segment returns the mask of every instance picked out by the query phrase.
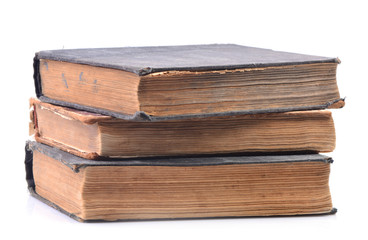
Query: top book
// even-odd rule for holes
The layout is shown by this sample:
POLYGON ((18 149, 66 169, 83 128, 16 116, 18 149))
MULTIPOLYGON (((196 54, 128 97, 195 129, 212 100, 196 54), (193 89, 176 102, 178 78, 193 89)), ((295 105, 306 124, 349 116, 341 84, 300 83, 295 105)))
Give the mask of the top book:
POLYGON ((230 44, 140 47, 81 49, 39 51, 34 58, 34 77, 37 97, 42 101, 130 120, 163 120, 193 117, 292 111, 297 110, 307 110, 342 107, 345 103, 340 97, 336 81, 336 69, 339 62, 338 58, 331 58, 276 51, 230 44))

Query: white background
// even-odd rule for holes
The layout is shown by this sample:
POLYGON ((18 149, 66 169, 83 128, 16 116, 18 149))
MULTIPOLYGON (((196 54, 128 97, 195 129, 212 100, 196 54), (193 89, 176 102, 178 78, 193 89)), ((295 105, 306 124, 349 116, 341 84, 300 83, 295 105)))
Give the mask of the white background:
POLYGON ((367 76, 367 4, 363 1, 257 1, 181 1, 93 1, 35 1, 1 1, 0 5, 1 117, 1 145, 0 239, 11 233, 12 239, 27 235, 32 239, 62 239, 87 237, 91 239, 116 238, 139 239, 232 239, 236 238, 265 239, 322 239, 342 237, 368 240, 367 227, 368 182, 367 135, 366 112, 367 76), (342 97, 346 95, 346 108, 333 111, 337 135, 337 148, 331 155, 335 161, 332 167, 330 183, 334 206, 340 211, 334 216, 195 220, 126 222, 89 224, 75 221, 29 196, 26 187, 24 165, 24 144, 27 138, 28 124, 28 98, 34 95, 32 61, 35 51, 68 48, 201 44, 208 43, 232 43, 278 50, 340 58, 342 62, 338 68, 338 83, 342 97))

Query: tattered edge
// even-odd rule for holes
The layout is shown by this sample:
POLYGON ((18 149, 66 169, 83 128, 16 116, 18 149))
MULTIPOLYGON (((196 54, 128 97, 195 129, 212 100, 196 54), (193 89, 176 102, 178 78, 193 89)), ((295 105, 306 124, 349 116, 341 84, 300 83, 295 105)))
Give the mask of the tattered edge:
POLYGON ((43 138, 40 134, 38 127, 38 119, 37 114, 36 105, 44 108, 49 111, 79 121, 85 124, 93 124, 100 121, 112 119, 112 117, 103 115, 96 114, 78 110, 74 111, 71 109, 66 109, 63 107, 57 106, 39 101, 38 99, 31 98, 30 101, 31 110, 30 117, 31 122, 29 127, 30 129, 30 136, 33 135, 36 141, 47 145, 54 146, 62 150, 86 159, 101 159, 102 157, 96 152, 84 152, 80 150, 52 140, 52 139, 43 138))
POLYGON ((76 156, 90 160, 106 159, 110 159, 111 158, 101 156, 96 152, 84 152, 80 150, 64 144, 62 143, 57 142, 50 139, 44 138, 39 135, 38 132, 37 132, 34 137, 37 142, 50 146, 52 146, 56 148, 69 153, 76 156))
MULTIPOLYGON (((34 106, 39 106, 39 107, 60 115, 76 120, 77 120, 85 124, 93 124, 97 122, 108 120, 112 119, 113 117, 85 111, 62 107, 62 106, 55 105, 45 102, 40 101, 39 99, 32 98, 31 97, 29 101, 31 106, 32 106, 36 109, 34 106)), ((37 111, 34 109, 35 115, 37 115, 37 111)))
MULTIPOLYGON (((62 208, 50 201, 44 198, 37 194, 35 190, 35 184, 33 176, 33 150, 41 151, 43 153, 50 156, 51 151, 56 151, 56 153, 53 157, 58 156, 57 160, 58 160, 65 164, 60 157, 65 157, 62 153, 62 151, 36 142, 31 141, 27 141, 25 148, 25 161, 26 179, 29 191, 32 196, 44 203, 66 215, 77 221, 82 222, 88 223, 97 222, 111 222, 111 221, 100 219, 90 220, 86 220, 68 212, 62 208)), ((330 212, 326 212, 311 214, 280 215, 258 216, 239 216, 217 217, 209 217, 187 218, 162 218, 154 219, 156 218, 148 219, 122 219, 114 220, 114 222, 119 221, 119 222, 140 221, 154 221, 177 220, 184 220, 207 219, 218 219, 235 218, 276 217, 286 217, 309 216, 315 216, 335 214, 338 210, 336 208, 332 208, 330 212)), ((334 161, 332 159, 322 155, 318 155, 324 158, 318 161, 323 161, 327 163, 331 163, 334 161)), ((69 166, 73 171, 78 172, 78 168, 73 167, 69 166)), ((65 153, 66 157, 72 157, 73 155, 65 153)), ((78 160, 82 159, 78 157, 74 157, 78 160)), ((110 161, 110 165, 113 165, 110 161)))

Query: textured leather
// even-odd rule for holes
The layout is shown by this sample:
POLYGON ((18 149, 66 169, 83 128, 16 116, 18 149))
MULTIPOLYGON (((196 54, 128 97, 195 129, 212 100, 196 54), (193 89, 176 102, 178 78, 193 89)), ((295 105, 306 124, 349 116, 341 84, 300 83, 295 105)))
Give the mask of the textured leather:
POLYGON ((160 46, 154 47, 136 47, 114 48, 76 49, 68 49, 46 51, 42 51, 36 54, 36 59, 46 59, 71 62, 76 63, 123 70, 135 73, 139 75, 144 75, 155 72, 174 70, 216 70, 258 67, 313 63, 326 62, 338 62, 338 59, 270 50, 231 44, 211 44, 207 45, 160 46))
POLYGON ((63 151, 57 148, 53 147, 34 141, 27 142, 27 151, 38 151, 61 162, 65 165, 69 167, 74 171, 78 172, 79 168, 90 166, 197 166, 220 165, 247 164, 258 164, 271 163, 316 161, 320 162, 331 163, 334 161, 330 157, 319 154, 301 154, 279 155, 232 155, 224 156, 220 155, 191 157, 166 157, 131 159, 116 159, 108 161, 100 160, 91 160, 82 158, 63 151))

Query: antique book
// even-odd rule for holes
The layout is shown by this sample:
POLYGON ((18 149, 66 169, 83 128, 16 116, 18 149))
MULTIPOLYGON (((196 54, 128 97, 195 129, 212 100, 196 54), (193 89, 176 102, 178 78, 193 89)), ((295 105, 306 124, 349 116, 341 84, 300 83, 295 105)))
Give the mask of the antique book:
POLYGON ((26 148, 26 168, 28 187, 32 195, 73 218, 79 221, 105 221, 128 220, 201 218, 228 217, 267 216, 324 214, 335 213, 332 203, 329 187, 329 178, 331 158, 319 154, 297 155, 207 157, 201 158, 174 158, 134 159, 118 161, 103 161, 87 160, 52 147, 36 142, 28 142, 26 148))
POLYGON ((330 112, 326 110, 304 111, 277 113, 249 114, 187 119, 178 119, 162 121, 138 121, 119 119, 112 117, 68 108, 45 103, 35 99, 31 99, 33 126, 36 140, 45 144, 58 147, 63 150, 88 159, 115 158, 193 155, 211 154, 277 152, 332 152, 335 147, 335 132, 333 119, 330 112))
POLYGON ((248 113, 281 112, 296 110, 306 110, 343 107, 344 101, 340 97, 336 80, 336 69, 339 62, 337 58, 323 57, 276 51, 230 44, 210 44, 202 45, 112 48, 55 50, 37 52, 34 61, 34 78, 37 97, 43 101, 125 119, 140 118, 153 119, 180 118, 198 116, 207 116, 230 113, 248 113))

